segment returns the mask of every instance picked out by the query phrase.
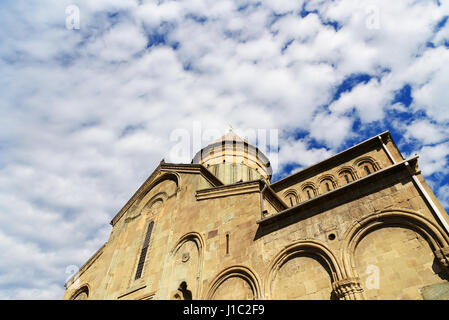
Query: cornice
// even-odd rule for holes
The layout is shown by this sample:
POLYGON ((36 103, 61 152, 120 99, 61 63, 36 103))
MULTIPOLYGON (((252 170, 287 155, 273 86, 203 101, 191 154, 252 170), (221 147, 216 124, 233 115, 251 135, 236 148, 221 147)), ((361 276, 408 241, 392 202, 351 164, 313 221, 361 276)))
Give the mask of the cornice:
POLYGON ((217 187, 198 190, 196 192, 196 197, 197 201, 232 196, 257 192, 261 192, 263 197, 272 204, 274 208, 279 211, 289 208, 280 197, 272 190, 270 186, 266 181, 260 179, 256 180, 228 185, 219 186, 217 187))
POLYGON ((196 191, 196 198, 198 201, 216 198, 232 196, 236 195, 247 194, 256 192, 260 192, 261 188, 261 180, 255 180, 253 181, 245 182, 228 185, 219 186, 214 188, 201 189, 196 191))
POLYGON ((213 186, 220 186, 224 184, 214 175, 202 164, 181 164, 161 163, 161 171, 166 172, 177 172, 182 173, 195 174, 199 173, 213 186))
MULTIPOLYGON (((134 287, 130 289, 125 293, 122 294, 117 297, 118 300, 130 295, 139 291, 147 287, 146 283, 145 285, 141 285, 135 288, 134 287)), ((153 294, 155 293, 152 293, 149 295, 153 294)))

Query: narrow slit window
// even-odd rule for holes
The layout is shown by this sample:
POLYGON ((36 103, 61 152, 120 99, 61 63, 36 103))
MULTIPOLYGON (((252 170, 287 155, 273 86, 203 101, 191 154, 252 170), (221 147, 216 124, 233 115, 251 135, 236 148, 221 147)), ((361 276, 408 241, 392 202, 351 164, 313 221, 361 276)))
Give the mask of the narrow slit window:
POLYGON ((345 175, 346 184, 347 183, 351 182, 350 181, 348 175, 345 175))
POLYGON ((326 187, 327 191, 330 191, 331 190, 328 182, 326 182, 326 187))
POLYGON ((139 260, 135 277, 136 280, 140 278, 141 277, 145 261, 147 252, 149 246, 151 234, 153 229, 154 223, 155 222, 151 221, 148 227, 146 235, 144 241, 139 260))
POLYGON ((371 174, 371 172, 368 166, 364 166, 365 172, 366 170, 367 175, 371 174))
POLYGON ((309 199, 313 198, 311 196, 310 190, 307 190, 308 199, 309 199))
POLYGON ((293 205, 293 197, 291 196, 289 197, 291 205, 292 207, 293 205))
POLYGON ((226 254, 229 254, 229 234, 226 234, 226 254))

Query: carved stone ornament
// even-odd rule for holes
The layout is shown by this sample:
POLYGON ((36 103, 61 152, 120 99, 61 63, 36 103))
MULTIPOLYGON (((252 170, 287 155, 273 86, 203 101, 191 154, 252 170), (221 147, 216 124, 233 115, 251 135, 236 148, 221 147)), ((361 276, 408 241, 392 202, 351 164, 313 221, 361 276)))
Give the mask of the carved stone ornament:
POLYGON ((435 251, 435 255, 437 258, 441 266, 447 270, 449 270, 449 247, 445 247, 441 249, 435 251))
POLYGON ((351 300, 356 299, 357 296, 362 295, 363 290, 361 287, 359 278, 347 278, 349 279, 345 279, 334 282, 332 285, 337 298, 340 299, 347 299, 351 300))
POLYGON ((190 254, 187 252, 186 252, 182 254, 182 261, 183 263, 187 262, 190 258, 190 254))

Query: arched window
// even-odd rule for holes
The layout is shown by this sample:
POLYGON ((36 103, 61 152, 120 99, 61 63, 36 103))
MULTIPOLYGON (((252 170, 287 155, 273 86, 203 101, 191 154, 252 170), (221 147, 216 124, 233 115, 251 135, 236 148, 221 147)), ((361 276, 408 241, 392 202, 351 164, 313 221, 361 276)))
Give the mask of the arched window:
POLYGON ((325 193, 330 191, 334 189, 334 185, 333 181, 329 178, 326 178, 322 180, 320 184, 320 189, 321 193, 325 193))
POLYGON ((359 171, 361 175, 362 176, 366 176, 376 171, 375 168, 375 167, 372 162, 368 161, 364 161, 359 164, 359 171))
POLYGON ((368 166, 366 165, 365 164, 364 168, 368 176, 370 174, 371 172, 368 166))
POLYGON ((289 192, 288 190, 284 197, 287 204, 288 205, 293 206, 298 204, 299 203, 299 199, 295 191, 291 190, 289 192))
POLYGON ((304 192, 306 196, 306 199, 312 199, 315 195, 314 189, 311 187, 309 186, 304 188, 304 192))
POLYGON ((347 184, 353 181, 354 181, 354 177, 351 171, 349 170, 342 170, 339 175, 341 183, 344 185, 345 184, 347 184))
POLYGON ((141 251, 136 273, 135 277, 135 281, 141 277, 146 257, 146 256, 150 242, 151 234, 153 229, 154 223, 154 221, 151 221, 148 226, 148 227, 144 241, 141 251))

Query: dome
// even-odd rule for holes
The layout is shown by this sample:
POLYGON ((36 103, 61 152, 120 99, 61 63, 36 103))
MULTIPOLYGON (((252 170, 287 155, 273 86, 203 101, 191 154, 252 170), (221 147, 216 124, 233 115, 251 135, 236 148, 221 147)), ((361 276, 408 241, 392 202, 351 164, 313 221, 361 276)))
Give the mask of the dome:
POLYGON ((220 138, 214 141, 197 153, 191 163, 202 164, 225 184, 229 184, 260 179, 270 182, 272 174, 272 169, 268 158, 256 147, 248 143, 248 141, 240 137, 231 130, 220 138))

